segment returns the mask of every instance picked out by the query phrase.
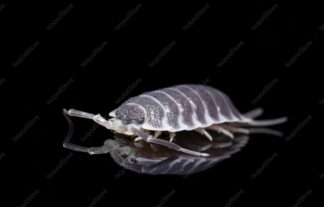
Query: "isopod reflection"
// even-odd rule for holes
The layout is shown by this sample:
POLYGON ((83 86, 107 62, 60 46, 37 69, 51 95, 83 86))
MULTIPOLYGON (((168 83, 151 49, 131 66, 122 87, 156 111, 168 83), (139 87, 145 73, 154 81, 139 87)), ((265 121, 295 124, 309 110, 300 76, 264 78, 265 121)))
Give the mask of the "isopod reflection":
POLYGON ((188 175, 204 171, 214 166, 221 161, 229 157, 238 151, 247 144, 250 136, 244 135, 237 136, 233 142, 221 135, 215 138, 213 142, 198 143, 197 139, 199 135, 192 133, 184 135, 179 135, 176 142, 180 144, 183 144, 187 147, 193 150, 203 150, 211 156, 206 157, 184 154, 164 147, 154 146, 144 143, 142 149, 135 145, 127 139, 123 138, 110 139, 106 141, 105 145, 111 149, 110 154, 114 161, 121 166, 129 170, 139 173, 155 175, 160 175, 164 174, 173 175, 188 175), (183 139, 186 139, 185 143, 183 139))
POLYGON ((246 143, 248 134, 256 132, 277 134, 273 131, 252 128, 276 125, 286 122, 286 117, 264 120, 255 119, 263 113, 263 109, 256 109, 244 114, 240 113, 226 94, 212 87, 203 85, 186 84, 174 86, 144 93, 134 97, 130 98, 114 110, 109 113, 110 118, 108 120, 99 114, 94 114, 73 109, 64 110, 64 114, 70 125, 70 130, 63 143, 64 147, 72 150, 94 154, 105 154, 110 153, 117 163, 127 168, 138 172, 156 174, 187 174, 197 172, 209 167, 236 152, 246 143), (73 125, 70 117, 77 117, 91 120, 104 127, 116 133, 119 137, 126 136, 126 142, 121 142, 120 138, 108 139, 101 147, 85 147, 74 144, 70 141, 73 131, 73 125), (225 143, 223 138, 228 139, 225 143))

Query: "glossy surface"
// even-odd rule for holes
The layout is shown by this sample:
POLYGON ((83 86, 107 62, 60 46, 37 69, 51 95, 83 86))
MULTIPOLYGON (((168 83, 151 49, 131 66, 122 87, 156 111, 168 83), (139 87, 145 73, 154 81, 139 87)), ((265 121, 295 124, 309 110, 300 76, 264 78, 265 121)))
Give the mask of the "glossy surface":
POLYGON ((233 143, 226 137, 214 134, 214 141, 210 142, 197 133, 193 132, 184 132, 179 134, 175 140, 177 144, 181 145, 193 150, 206 152, 211 155, 208 157, 193 156, 181 153, 156 145, 150 145, 146 143, 140 143, 142 147, 135 146, 130 140, 124 137, 115 137, 115 139, 110 139, 105 142, 105 145, 111 150, 110 154, 116 163, 125 168, 138 173, 149 174, 170 174, 185 175, 197 173, 208 169, 237 152, 248 143, 249 137, 245 135, 236 137, 233 143))

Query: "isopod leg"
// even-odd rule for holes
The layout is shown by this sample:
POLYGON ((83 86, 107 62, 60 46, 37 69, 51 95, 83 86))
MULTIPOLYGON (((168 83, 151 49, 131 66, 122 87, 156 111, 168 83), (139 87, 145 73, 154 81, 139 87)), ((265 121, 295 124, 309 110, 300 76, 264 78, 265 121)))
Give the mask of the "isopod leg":
MULTIPOLYGON (((139 148, 143 148, 144 147, 143 143, 144 145, 143 141, 145 141, 144 138, 140 137, 136 137, 138 138, 135 138, 134 142, 135 146, 139 148)), ((154 138, 155 138, 159 137, 162 133, 161 131, 155 131, 154 134, 154 138)), ((150 144, 151 149, 155 150, 156 152, 157 150, 155 146, 150 144)))
POLYGON ((158 138, 162 133, 161 131, 155 131, 154 136, 154 138, 158 138))
POLYGON ((209 141, 213 141, 213 139, 209 132, 208 132, 204 129, 201 128, 194 130, 201 134, 205 136, 209 141))
MULTIPOLYGON (((159 137, 162 133, 161 131, 155 131, 154 135, 154 139, 155 138, 159 137)), ((144 140, 144 138, 143 138, 139 136, 140 137, 135 138, 134 141, 137 142, 144 140)))
POLYGON ((138 136, 143 138, 146 142, 164 146, 177 151, 192 155, 197 156, 209 156, 209 154, 195 151, 184 148, 176 144, 162 139, 156 138, 155 138, 149 134, 139 129, 133 128, 132 129, 133 133, 134 133, 138 136))
MULTIPOLYGON (((74 130, 74 126, 72 121, 68 115, 67 110, 64 110, 64 115, 69 125, 69 128, 68 133, 65 139, 64 138, 63 147, 64 147, 68 149, 80 152, 85 152, 91 154, 105 154, 110 152, 112 150, 105 145, 104 145, 100 147, 86 147, 74 144, 70 142, 74 130)), ((88 114, 87 117, 89 117, 88 114)), ((80 117, 79 115, 78 117, 80 117)), ((84 118, 83 116, 82 118, 84 118)))
POLYGON ((170 140, 168 141, 173 142, 176 135, 176 133, 174 132, 170 132, 169 135, 170 136, 170 140))
POLYGON ((148 138, 146 141, 150 143, 152 143, 164 146, 177 151, 192 155, 197 156, 201 156, 205 157, 210 155, 206 153, 203 153, 187 149, 180 146, 174 143, 169 142, 161 139, 155 138, 148 138))
POLYGON ((207 128, 213 130, 217 131, 217 132, 225 135, 232 139, 234 139, 234 137, 233 133, 229 131, 226 129, 225 128, 225 127, 214 125, 211 126, 207 128))

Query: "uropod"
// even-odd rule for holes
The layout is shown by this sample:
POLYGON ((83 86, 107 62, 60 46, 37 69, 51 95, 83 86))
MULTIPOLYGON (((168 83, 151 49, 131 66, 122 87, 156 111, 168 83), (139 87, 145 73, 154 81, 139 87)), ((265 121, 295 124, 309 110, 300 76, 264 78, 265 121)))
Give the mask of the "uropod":
MULTIPOLYGON (((127 136, 132 139, 136 143, 145 142, 150 144, 163 146, 172 150, 182 153, 195 156, 207 157, 210 155, 202 151, 193 150, 177 144, 174 140, 177 132, 186 131, 194 131, 203 135, 208 141, 213 142, 213 137, 209 131, 214 131, 227 137, 231 140, 235 139, 235 134, 250 134, 249 128, 275 125, 283 123, 288 119, 285 117, 267 120, 256 120, 254 119, 262 114, 262 109, 256 109, 244 114, 240 113, 227 95, 217 89, 204 85, 186 84, 184 85, 178 85, 149 92, 130 98, 122 104, 116 109, 109 113, 110 119, 106 119, 99 114, 94 114, 72 109, 64 110, 65 115, 83 118, 92 120, 102 126, 119 134, 127 136), (160 138, 161 132, 169 132, 169 140, 160 138)), ((99 147, 85 147, 74 144, 70 142, 72 132, 70 132, 63 142, 64 147, 75 151, 86 152, 90 154, 103 154, 111 152, 111 148, 106 145, 99 147)))

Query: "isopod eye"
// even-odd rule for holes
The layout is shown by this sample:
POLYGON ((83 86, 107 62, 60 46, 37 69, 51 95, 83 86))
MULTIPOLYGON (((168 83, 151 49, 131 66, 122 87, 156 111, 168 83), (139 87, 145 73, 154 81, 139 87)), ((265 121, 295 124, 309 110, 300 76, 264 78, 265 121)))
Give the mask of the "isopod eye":
POLYGON ((136 123, 139 124, 143 124, 144 122, 144 117, 141 118, 137 119, 136 118, 136 123))
POLYGON ((129 119, 123 119, 122 121, 124 125, 127 125, 131 123, 132 121, 129 119))

